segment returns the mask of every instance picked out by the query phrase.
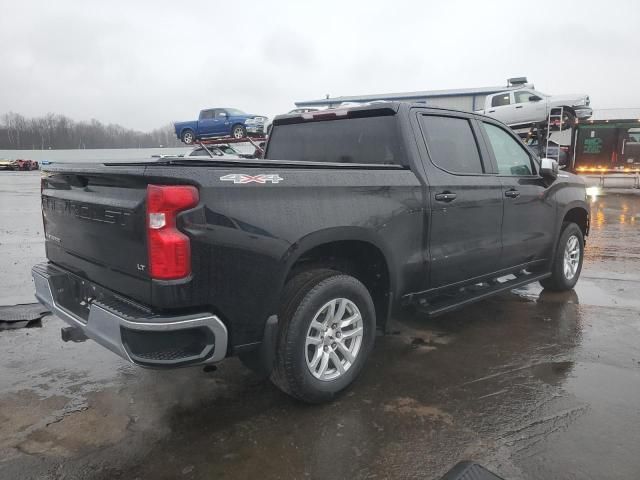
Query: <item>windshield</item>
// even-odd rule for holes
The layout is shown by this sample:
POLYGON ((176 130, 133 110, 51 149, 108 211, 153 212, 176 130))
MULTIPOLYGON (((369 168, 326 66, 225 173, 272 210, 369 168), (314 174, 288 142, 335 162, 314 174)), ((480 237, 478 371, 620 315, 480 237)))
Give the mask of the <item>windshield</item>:
POLYGON ((227 108, 225 109, 230 116, 245 116, 248 114, 241 110, 233 108, 227 108))

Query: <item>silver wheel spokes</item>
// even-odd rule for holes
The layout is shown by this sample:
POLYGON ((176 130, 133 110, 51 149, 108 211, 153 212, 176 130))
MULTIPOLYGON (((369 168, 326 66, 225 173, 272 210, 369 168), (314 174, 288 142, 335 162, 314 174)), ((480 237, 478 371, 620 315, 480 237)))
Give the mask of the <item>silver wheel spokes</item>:
POLYGON ((234 137, 237 138, 242 138, 242 130, 240 128, 236 128, 234 131, 234 137))
POLYGON ((577 272, 580 260, 580 245, 577 236, 570 236, 567 242, 564 253, 563 272, 566 279, 569 280, 573 279, 577 272))
POLYGON ((353 364, 360 350, 364 333, 362 318, 359 310, 353 302, 344 298, 337 298, 326 303, 315 315, 307 332, 305 346, 305 358, 309 369, 314 377, 324 381, 334 380, 344 374, 353 364))

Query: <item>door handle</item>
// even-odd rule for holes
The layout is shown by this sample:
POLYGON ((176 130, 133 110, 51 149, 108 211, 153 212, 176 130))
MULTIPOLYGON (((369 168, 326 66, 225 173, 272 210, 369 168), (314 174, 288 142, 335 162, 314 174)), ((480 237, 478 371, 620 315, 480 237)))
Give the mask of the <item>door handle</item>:
POLYGON ((488 110, 488 113, 493 113, 496 111, 494 110, 488 110))
POLYGON ((521 105, 517 106, 514 108, 519 109, 523 108, 523 106, 521 105))
POLYGON ((457 195, 456 194, 451 192, 446 191, 441 193, 435 194, 435 200, 437 201, 446 202, 450 202, 456 199, 457 195))
POLYGON ((505 191, 505 196, 509 198, 516 198, 520 196, 520 192, 514 189, 509 190, 505 191))

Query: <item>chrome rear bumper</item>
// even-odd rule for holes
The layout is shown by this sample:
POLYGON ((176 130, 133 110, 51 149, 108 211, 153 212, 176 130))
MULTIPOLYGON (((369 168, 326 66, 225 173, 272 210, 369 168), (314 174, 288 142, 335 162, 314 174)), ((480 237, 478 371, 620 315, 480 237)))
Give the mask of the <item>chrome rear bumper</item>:
POLYGON ((216 363, 226 357, 228 334, 225 324, 216 316, 208 313, 174 316, 157 315, 124 300, 118 295, 51 264, 44 263, 32 267, 32 273, 37 299, 65 322, 82 330, 85 335, 125 359, 135 364, 148 367, 172 367, 216 363), (80 298, 72 300, 76 307, 87 310, 86 315, 81 315, 70 305, 58 300, 65 291, 65 285, 70 281, 80 282, 89 291, 99 292, 99 297, 88 302, 80 298))

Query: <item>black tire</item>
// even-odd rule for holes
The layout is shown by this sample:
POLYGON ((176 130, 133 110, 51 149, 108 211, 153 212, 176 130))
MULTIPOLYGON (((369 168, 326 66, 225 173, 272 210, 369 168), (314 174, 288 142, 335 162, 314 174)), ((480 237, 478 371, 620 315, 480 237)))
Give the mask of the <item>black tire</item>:
MULTIPOLYGON (((557 123, 552 124, 551 129, 553 131, 563 130, 571 128, 575 125, 576 120, 576 116, 574 111, 568 106, 563 107, 563 114, 562 118, 561 123, 557 123)), ((551 110, 554 115, 558 114, 561 107, 553 107, 551 110)))
POLYGON ((234 125, 231 132, 231 136, 236 139, 243 138, 247 136, 246 128, 244 126, 240 124, 235 124, 237 125, 234 125))
POLYGON ((571 128, 576 125, 575 124, 577 118, 575 112, 571 109, 569 107, 565 107, 564 110, 563 117, 563 121, 562 130, 571 128))
POLYGON ((196 139, 194 132, 191 129, 187 129, 183 131, 181 135, 181 139, 185 144, 190 145, 194 143, 196 139))
MULTIPOLYGON (((315 403, 330 401, 349 386, 359 375, 374 345, 376 325, 375 310, 372 298, 365 286, 356 278, 329 269, 316 269, 299 274, 285 285, 279 313, 279 331, 274 369, 271 376, 272 382, 286 393, 304 402, 315 403), (320 345, 313 347, 306 345, 306 340, 312 320, 319 314, 326 305, 334 299, 346 299, 357 307, 362 321, 362 340, 354 361, 337 378, 330 380, 316 378, 307 363, 310 348, 321 348, 320 345)), ((333 359, 331 364, 335 367, 333 359)))
POLYGON ((578 280, 580 275, 584 256, 584 237, 582 231, 577 224, 573 223, 565 222, 562 229, 551 266, 551 277, 541 280, 540 283, 544 289, 555 291, 565 291, 570 290, 574 287, 578 280), (579 246, 577 269, 569 279, 565 271, 565 254, 569 241, 575 237, 579 246))

